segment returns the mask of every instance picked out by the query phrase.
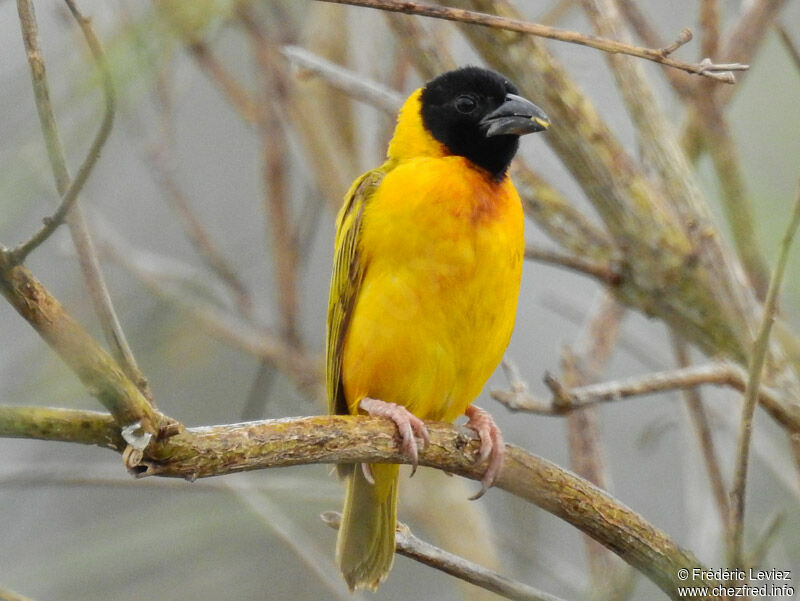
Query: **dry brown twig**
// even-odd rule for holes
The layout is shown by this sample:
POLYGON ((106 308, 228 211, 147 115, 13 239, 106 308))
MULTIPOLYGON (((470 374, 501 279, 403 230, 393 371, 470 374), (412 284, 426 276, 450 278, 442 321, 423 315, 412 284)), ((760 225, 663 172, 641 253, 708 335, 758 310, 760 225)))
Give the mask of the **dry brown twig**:
MULTIPOLYGON (((506 577, 457 555, 453 554, 424 541, 415 535, 406 524, 398 521, 396 529, 396 552, 399 554, 493 592, 505 598, 520 601, 563 601, 562 599, 506 577)), ((335 529, 339 528, 341 520, 341 513, 328 511, 320 515, 323 522, 335 529)))
MULTIPOLYGON (((614 351, 626 311, 606 289, 597 293, 590 311, 575 342, 562 350, 561 365, 564 381, 571 388, 595 382, 600 378, 614 351)), ((570 466, 575 472, 605 490, 612 491, 610 476, 605 459, 605 448, 599 411, 597 405, 592 405, 568 413, 566 419, 570 466)), ((601 598, 622 595, 633 583, 631 571, 615 557, 589 537, 583 537, 590 574, 590 590, 601 598)))
POLYGON ((663 48, 645 48, 571 31, 520 20, 507 18, 474 11, 400 0, 318 0, 320 1, 358 6, 408 14, 413 14, 507 30, 586 46, 610 53, 618 53, 634 56, 726 83, 735 83, 735 78, 732 72, 746 70, 750 66, 738 63, 716 64, 708 60, 693 64, 670 58, 671 53, 690 40, 691 36, 682 31, 675 43, 663 48))
MULTIPOLYGON (((683 393, 688 414, 696 433, 708 475, 711 487, 723 527, 727 527, 727 518, 729 510, 728 496, 714 444, 710 424, 699 391, 694 387, 683 388, 683 393)), ((673 334, 673 344, 674 352, 679 368, 686 368, 690 366, 689 352, 686 343, 673 334)))
MULTIPOLYGON (((546 415, 562 415, 584 406, 606 402, 613 402, 641 395, 677 390, 704 385, 726 386, 743 392, 747 384, 747 375, 744 369, 735 364, 727 362, 715 362, 710 364, 696 365, 673 370, 651 373, 639 376, 569 389, 552 374, 545 374, 545 382, 553 394, 552 400, 538 399, 529 392, 527 384, 506 368, 506 374, 509 381, 509 390, 492 390, 492 397, 514 411, 523 411, 546 415)), ((767 405, 783 402, 781 392, 769 387, 761 386, 758 392, 759 401, 767 405)), ((788 415, 788 421, 783 425, 795 432, 800 426, 788 415)))

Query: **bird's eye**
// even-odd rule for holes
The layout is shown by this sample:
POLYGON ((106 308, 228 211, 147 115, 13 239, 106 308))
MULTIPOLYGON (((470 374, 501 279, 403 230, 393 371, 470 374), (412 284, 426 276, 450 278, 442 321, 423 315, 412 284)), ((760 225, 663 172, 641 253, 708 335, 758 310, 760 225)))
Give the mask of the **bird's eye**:
POLYGON ((462 95, 457 98, 455 102, 455 107, 460 113, 467 114, 471 113, 475 109, 477 105, 475 99, 470 96, 466 95, 462 95))

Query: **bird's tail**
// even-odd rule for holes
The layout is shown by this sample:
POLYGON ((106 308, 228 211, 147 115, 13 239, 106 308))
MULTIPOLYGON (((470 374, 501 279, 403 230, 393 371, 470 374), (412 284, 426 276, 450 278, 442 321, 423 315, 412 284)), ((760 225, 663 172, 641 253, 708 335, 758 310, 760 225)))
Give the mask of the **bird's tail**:
POLYGON ((364 588, 375 591, 388 574, 394 561, 398 475, 399 466, 394 464, 372 464, 371 469, 375 483, 370 483, 365 477, 360 466, 355 466, 350 476, 337 543, 337 562, 351 591, 364 588))

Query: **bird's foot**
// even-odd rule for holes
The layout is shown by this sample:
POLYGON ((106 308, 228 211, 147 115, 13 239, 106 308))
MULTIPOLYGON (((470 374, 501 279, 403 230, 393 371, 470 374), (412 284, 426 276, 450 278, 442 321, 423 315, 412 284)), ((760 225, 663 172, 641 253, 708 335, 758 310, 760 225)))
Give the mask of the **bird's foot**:
POLYGON ((470 405, 464 414, 469 418, 466 426, 477 433, 480 441, 480 450, 475 462, 482 463, 488 460, 488 464, 481 481, 482 486, 478 493, 469 499, 475 500, 481 497, 494 483, 502 467, 505 453, 505 446, 501 432, 488 412, 474 405, 470 405))
POLYGON ((418 450, 415 435, 421 437, 423 449, 427 448, 431 442, 423 420, 415 416, 403 406, 368 397, 364 397, 358 406, 372 416, 389 418, 396 424, 401 440, 401 452, 411 461, 412 469, 412 476, 416 471, 418 463, 418 450))

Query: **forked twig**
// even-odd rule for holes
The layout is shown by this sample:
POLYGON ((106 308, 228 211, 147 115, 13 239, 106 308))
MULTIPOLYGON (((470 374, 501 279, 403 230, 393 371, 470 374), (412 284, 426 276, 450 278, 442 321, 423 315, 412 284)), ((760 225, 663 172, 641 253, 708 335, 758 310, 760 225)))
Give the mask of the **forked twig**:
MULTIPOLYGON (((68 5, 81 29, 97 66, 102 85, 104 101, 104 115, 100 126, 91 144, 88 152, 76 175, 62 195, 58 208, 51 216, 44 218, 42 227, 27 241, 19 245, 11 251, 11 261, 18 264, 24 262, 27 256, 36 248, 49 238, 52 233, 63 223, 76 201, 100 155, 101 150, 109 136, 113 125, 116 101, 111 75, 103 51, 91 25, 90 20, 79 13, 74 3, 68 0, 68 5)), ((30 19, 22 22, 27 29, 25 36, 30 60, 35 60, 30 54, 36 50, 38 43, 30 36, 37 37, 32 9, 29 15, 30 19)), ((40 55, 36 64, 42 64, 40 55)), ((38 87, 46 84, 42 80, 38 87)), ((43 68, 40 76, 43 80, 43 68)), ((35 64, 31 62, 32 70, 35 64)))

